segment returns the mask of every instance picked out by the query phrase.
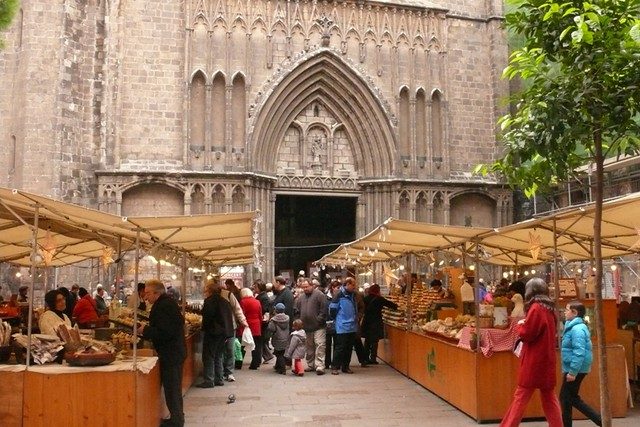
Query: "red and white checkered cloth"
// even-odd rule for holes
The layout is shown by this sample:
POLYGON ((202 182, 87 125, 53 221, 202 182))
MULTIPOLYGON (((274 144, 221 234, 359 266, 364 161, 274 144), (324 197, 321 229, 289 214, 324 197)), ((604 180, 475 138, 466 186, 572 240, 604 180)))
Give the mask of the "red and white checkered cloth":
MULTIPOLYGON (((486 328, 480 328, 480 335, 479 346, 480 350, 485 357, 489 357, 495 352, 508 351, 512 351, 518 336, 516 328, 518 319, 511 319, 508 329, 486 328)), ((476 328, 466 327, 463 328, 461 337, 458 344, 458 347, 470 350, 470 343, 471 333, 475 332, 476 328)))

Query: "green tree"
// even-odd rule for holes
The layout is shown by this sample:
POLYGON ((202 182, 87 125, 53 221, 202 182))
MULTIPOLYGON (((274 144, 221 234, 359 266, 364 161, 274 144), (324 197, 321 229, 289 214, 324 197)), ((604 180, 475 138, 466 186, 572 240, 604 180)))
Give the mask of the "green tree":
POLYGON ((550 189, 555 185, 570 178, 578 166, 595 164, 594 199, 596 208, 594 226, 594 255, 596 270, 596 325, 603 426, 612 425, 608 392, 601 290, 602 285, 601 226, 603 191, 603 162, 605 158, 625 154, 638 155, 640 148, 640 0, 606 0, 555 2, 551 0, 526 0, 505 17, 508 29, 524 37, 524 45, 513 52, 503 75, 510 79, 521 78, 527 82, 523 90, 511 98, 516 108, 500 119, 504 149, 503 157, 491 165, 480 165, 475 171, 502 175, 510 184, 523 188, 527 197, 550 189))
MULTIPOLYGON (((9 27, 16 13, 19 8, 20 2, 19 0, 0 0, 0 31, 3 31, 9 27)), ((0 36, 0 49, 4 48, 4 38, 0 36)))

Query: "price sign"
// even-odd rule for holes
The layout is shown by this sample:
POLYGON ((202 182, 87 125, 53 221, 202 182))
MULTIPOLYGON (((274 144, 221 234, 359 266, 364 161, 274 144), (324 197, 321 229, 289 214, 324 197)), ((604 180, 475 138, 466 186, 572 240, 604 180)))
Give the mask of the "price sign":
POLYGON ((577 293, 576 278, 560 278, 558 280, 559 292, 560 290, 559 297, 577 297, 577 293))

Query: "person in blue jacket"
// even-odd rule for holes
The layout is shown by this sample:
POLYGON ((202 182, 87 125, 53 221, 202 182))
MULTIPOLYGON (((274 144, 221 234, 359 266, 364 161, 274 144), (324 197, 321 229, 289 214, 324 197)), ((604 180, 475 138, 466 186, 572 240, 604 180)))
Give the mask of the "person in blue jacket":
POLYGON ((332 301, 329 306, 329 314, 331 319, 335 319, 335 352, 332 361, 332 375, 338 375, 340 370, 344 373, 351 374, 354 372, 349 367, 357 330, 357 308, 354 293, 356 289, 356 280, 350 277, 345 280, 345 284, 334 294, 332 301))
POLYGON ((584 305, 578 301, 573 301, 567 304, 565 312, 565 323, 561 350, 563 381, 559 398, 561 405, 563 423, 564 427, 572 427, 572 407, 576 408, 598 426, 602 425, 600 415, 580 398, 579 393, 581 382, 590 371, 593 359, 592 346, 589 329, 585 323, 584 318, 586 311, 584 305))

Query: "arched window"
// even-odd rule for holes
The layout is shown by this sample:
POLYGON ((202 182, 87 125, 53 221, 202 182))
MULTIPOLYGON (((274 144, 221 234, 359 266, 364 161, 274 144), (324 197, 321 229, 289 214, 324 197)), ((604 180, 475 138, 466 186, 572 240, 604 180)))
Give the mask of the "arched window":
POLYGON ((416 221, 421 222, 429 222, 428 213, 428 207, 427 198, 424 192, 420 192, 416 200, 416 221))
POLYGON ((432 144, 433 160, 438 168, 437 164, 443 162, 443 145, 442 136, 443 138, 442 120, 441 93, 437 90, 432 94, 431 119, 431 138, 432 144))
POLYGON ((416 134, 416 156, 423 158, 427 156, 426 143, 426 116, 425 112, 426 104, 426 99, 424 89, 419 89, 416 94, 415 128, 416 134))
POLYGON ((232 198, 232 212, 240 212, 244 211, 245 197, 244 191, 241 186, 237 186, 234 190, 232 198))
POLYGON ((195 188, 191 195, 191 214, 205 214, 205 195, 203 189, 198 184, 195 188))
POLYGON ((241 74, 237 74, 233 80, 232 103, 233 142, 233 147, 235 147, 237 151, 245 145, 245 134, 246 112, 246 99, 245 82, 243 77, 241 74))
POLYGON ((409 196, 407 192, 402 192, 399 199, 399 219, 406 220, 410 220, 410 201, 409 196))
POLYGON ((439 193, 434 197, 433 204, 433 223, 438 224, 445 224, 444 205, 444 201, 441 193, 439 193))
POLYGON ((204 75, 201 71, 198 71, 193 78, 190 89, 190 141, 191 149, 200 152, 205 149, 205 127, 206 95, 205 85, 206 79, 204 75))
POLYGON ((399 127, 400 148, 402 160, 410 158, 410 141, 409 137, 410 133, 410 121, 411 119, 409 113, 409 90, 405 87, 403 87, 400 92, 399 127))
POLYGON ((225 79, 222 73, 217 73, 213 80, 211 94, 212 99, 211 124, 212 128, 211 131, 212 149, 216 151, 223 151, 225 144, 225 130, 226 112, 225 89, 225 79))
POLYGON ((224 187, 221 185, 217 185, 214 189, 212 195, 212 213, 225 213, 226 197, 224 187))

